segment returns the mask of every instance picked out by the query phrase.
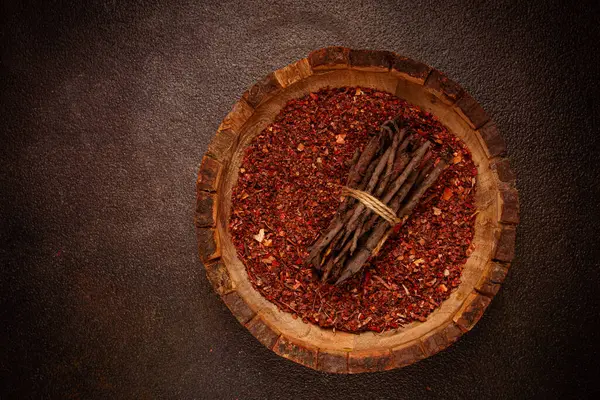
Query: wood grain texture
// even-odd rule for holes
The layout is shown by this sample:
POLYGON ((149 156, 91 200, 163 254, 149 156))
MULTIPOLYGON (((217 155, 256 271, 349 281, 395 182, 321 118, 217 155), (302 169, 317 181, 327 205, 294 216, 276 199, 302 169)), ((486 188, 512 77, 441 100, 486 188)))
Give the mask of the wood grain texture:
POLYGON ((319 72, 320 71, 326 71, 336 69, 345 69, 349 67, 349 57, 350 49, 343 47, 328 47, 311 52, 308 57, 308 60, 313 71, 319 72))
POLYGON ((502 182, 499 185, 499 194, 498 204, 499 208, 498 212, 499 216, 499 221, 504 224, 518 224, 520 220, 520 212, 518 191, 512 185, 502 182))
POLYGON ((457 101, 455 105, 455 110, 472 128, 477 129, 481 127, 491 119, 479 104, 470 94, 463 92, 461 97, 457 101))
POLYGON ((208 262, 212 260, 218 259, 220 256, 221 250, 218 236, 215 229, 209 228, 200 227, 196 227, 196 232, 198 245, 199 255, 202 262, 206 264, 208 262))
POLYGON ((483 313, 491 301, 490 297, 474 292, 472 292, 463 304, 459 311, 454 316, 453 320, 464 332, 471 330, 478 321, 482 317, 483 313))
POLYGON ((438 329, 431 332, 421 338, 421 345, 427 357, 434 355, 449 346, 450 344, 447 339, 443 329, 438 329))
POLYGON ((307 59, 303 59, 296 62, 278 70, 274 72, 276 78, 281 86, 285 88, 310 76, 312 72, 310 65, 307 59))
POLYGON ((319 352, 318 357, 318 370, 325 372, 332 373, 348 373, 348 360, 349 352, 319 352))
POLYGON ((492 120, 479 129, 477 132, 477 135, 482 144, 482 146, 486 152, 487 156, 491 158, 500 156, 504 155, 506 151, 506 147, 504 139, 500 133, 496 125, 492 120))
POLYGON ((216 192, 222 168, 222 164, 216 160, 210 157, 204 156, 202 160, 198 173, 198 177, 196 183, 196 188, 197 192, 201 191, 216 192))
POLYGON ((205 263, 205 268, 208 278, 216 292, 221 296, 230 293, 234 291, 234 286, 226 266, 220 259, 215 262, 209 262, 205 263))
POLYGON ((243 98, 234 104, 232 109, 222 121, 214 137, 208 146, 207 155, 219 162, 224 164, 230 160, 233 152, 237 145, 239 140, 239 135, 243 126, 253 113, 255 109, 243 98))
POLYGON ((425 89, 433 93, 445 103, 452 106, 463 94, 463 89, 456 83, 450 79, 443 73, 437 70, 432 69, 425 83, 425 89))
POLYGON ((275 344, 281 335, 279 332, 267 324, 264 321, 260 314, 250 320, 246 325, 245 325, 249 332, 262 343, 266 347, 271 349, 275 344))
POLYGON ((349 61, 351 68, 364 71, 377 72, 388 72, 390 69, 391 62, 393 55, 391 52, 384 51, 364 50, 350 50, 349 55, 349 61))
POLYGON ((394 359, 391 352, 388 348, 387 350, 381 350, 373 351, 375 350, 354 351, 349 353, 348 360, 348 371, 351 373, 370 372, 385 371, 393 368, 394 364, 394 359))
POLYGON ((282 87, 276 76, 273 72, 269 74, 246 91, 242 97, 251 107, 255 108, 259 106, 260 104, 276 94, 282 87))
POLYGON ((201 228, 208 227, 214 227, 216 223, 216 219, 217 209, 215 203, 215 194, 208 192, 201 191, 197 191, 196 202, 196 215, 195 222, 196 226, 201 228))
POLYGON ((490 162, 490 166, 495 174, 497 178, 500 182, 509 183, 514 185, 516 177, 512 170, 510 166, 510 161, 506 158, 496 158, 490 162))
POLYGON ((391 349, 392 354, 394 359, 394 367, 399 368, 409 365, 426 357, 425 352, 419 339, 414 341, 405 343, 396 347, 391 349))
POLYGON ((235 291, 227 294, 221 297, 225 303, 232 313, 240 323, 245 324, 249 321, 255 316, 255 312, 251 309, 244 299, 235 291))
POLYGON ((377 371, 405 366, 441 351, 474 326, 497 291, 514 256, 515 226, 518 222, 518 194, 515 187, 515 178, 506 159, 497 158, 505 152, 504 142, 497 128, 481 108, 461 87, 440 72, 420 63, 392 53, 332 47, 312 52, 308 57, 276 71, 249 90, 222 123, 208 151, 210 158, 203 161, 199 172, 196 221, 201 259, 207 263, 209 278, 232 312, 258 340, 281 356, 311 368, 332 373, 353 373, 377 371), (353 334, 328 330, 293 318, 262 297, 250 284, 244 264, 237 256, 228 227, 231 210, 231 191, 237 181, 240 162, 245 148, 277 115, 287 102, 323 87, 363 86, 392 93, 433 114, 470 149, 478 171, 475 203, 478 211, 473 242, 475 249, 464 266, 461 284, 446 301, 423 322, 414 322, 404 327, 379 334, 372 332, 353 334), (214 189, 215 198, 210 197, 214 189))
POLYGON ((273 350, 281 356, 303 365, 317 370, 317 359, 318 349, 305 344, 295 342, 282 335, 275 344, 273 350))
POLYGON ((427 65, 402 56, 394 53, 391 57, 390 64, 392 74, 397 76, 402 79, 414 82, 420 84, 424 84, 432 69, 427 65))
POLYGON ((218 129, 220 131, 230 129, 234 131, 239 133, 242 127, 248 118, 252 115, 254 109, 245 99, 241 99, 233 105, 232 109, 223 120, 218 129))

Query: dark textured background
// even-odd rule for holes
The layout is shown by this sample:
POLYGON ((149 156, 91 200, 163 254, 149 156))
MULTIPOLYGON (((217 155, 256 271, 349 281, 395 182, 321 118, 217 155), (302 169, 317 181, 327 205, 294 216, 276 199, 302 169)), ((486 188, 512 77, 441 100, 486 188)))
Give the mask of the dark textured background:
POLYGON ((213 399, 314 398, 512 398, 587 397, 599 389, 598 332, 592 327, 598 316, 599 235, 598 144, 598 28, 600 14, 597 2, 570 4, 495 1, 483 2, 333 2, 243 1, 138 3, 106 0, 102 2, 3 2, 0 125, 1 183, 0 360, 0 398, 188 398, 213 399), (192 220, 195 175, 198 163, 221 119, 247 86, 269 72, 307 55, 311 49, 337 44, 355 48, 389 49, 425 62, 446 72, 475 96, 495 120, 505 136, 521 194, 522 210, 517 243, 517 258, 504 285, 478 325, 448 350, 403 370, 354 376, 330 376, 300 367, 269 352, 238 324, 211 289, 198 259, 192 220))

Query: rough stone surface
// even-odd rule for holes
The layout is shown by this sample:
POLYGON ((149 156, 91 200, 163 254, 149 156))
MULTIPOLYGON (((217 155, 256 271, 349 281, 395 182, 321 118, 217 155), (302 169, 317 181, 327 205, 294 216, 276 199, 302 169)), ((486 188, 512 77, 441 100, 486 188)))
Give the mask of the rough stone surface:
POLYGON ((598 340, 598 230, 598 110, 598 2, 458 2, 365 2, 281 1, 210 2, 196 1, 136 2, 91 0, 83 2, 5 1, 1 12, 0 175, 0 398, 218 399, 437 398, 449 399, 593 398, 599 387, 598 340), (408 367, 383 373, 345 376, 327 375, 282 359, 257 342, 215 295, 198 256, 193 223, 196 171, 204 153, 219 124, 245 90, 267 74, 328 45, 395 51, 444 71, 477 99, 503 133, 522 202, 515 261, 500 291, 476 326, 448 349, 408 367))

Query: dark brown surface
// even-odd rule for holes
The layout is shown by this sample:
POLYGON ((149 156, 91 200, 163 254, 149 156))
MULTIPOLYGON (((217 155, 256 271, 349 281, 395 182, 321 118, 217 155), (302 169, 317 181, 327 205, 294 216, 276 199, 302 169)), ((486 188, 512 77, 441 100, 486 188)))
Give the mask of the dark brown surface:
POLYGON ((206 228, 200 227, 196 229, 196 233, 198 245, 198 250, 201 260, 206 262, 206 261, 214 259, 219 253, 219 249, 218 244, 216 240, 215 234, 215 230, 212 228, 206 228))
POLYGON ((214 227, 215 225, 214 208, 215 210, 215 195, 211 193, 199 191, 196 197, 196 227, 214 227))
POLYGON ((322 3, 275 4, 258 2, 230 3, 169 2, 161 5, 114 2, 7 4, 3 6, 0 114, 2 118, 0 232, 0 392, 3 398, 195 398, 207 399, 300 398, 422 398, 589 398, 598 393, 598 335, 595 326, 598 308, 598 255, 597 113, 598 19, 597 3, 576 2, 571 5, 496 2, 482 4, 466 3, 354 4, 322 3), (500 291, 476 326, 449 349, 407 368, 383 373, 351 376, 326 375, 298 366, 271 353, 239 324, 214 293, 198 259, 192 222, 196 170, 210 138, 234 101, 258 78, 305 55, 312 49, 335 44, 352 47, 390 49, 440 68, 469 91, 495 120, 505 138, 522 203, 515 261, 500 291))

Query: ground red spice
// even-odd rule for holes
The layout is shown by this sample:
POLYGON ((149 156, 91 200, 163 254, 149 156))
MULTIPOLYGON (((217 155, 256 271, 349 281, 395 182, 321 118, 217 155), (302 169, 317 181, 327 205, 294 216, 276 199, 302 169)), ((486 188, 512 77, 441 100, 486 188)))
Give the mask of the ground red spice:
POLYGON ((423 321, 459 285, 462 267, 471 251, 475 217, 474 196, 476 169, 467 147, 430 114, 388 93, 364 88, 338 88, 323 90, 289 102, 272 123, 248 146, 241 164, 238 183, 233 192, 230 228, 238 256, 245 263, 251 284, 267 299, 294 316, 318 325, 351 332, 370 330, 379 332, 401 326, 416 320, 423 321), (349 168, 349 161, 357 148, 362 150, 370 136, 377 133, 382 122, 401 114, 409 121, 409 129, 455 150, 453 162, 428 191, 403 227, 387 241, 380 253, 358 274, 339 286, 320 282, 311 268, 303 264, 308 254, 307 249, 327 226, 337 209, 340 199, 340 185, 345 184, 349 168))

